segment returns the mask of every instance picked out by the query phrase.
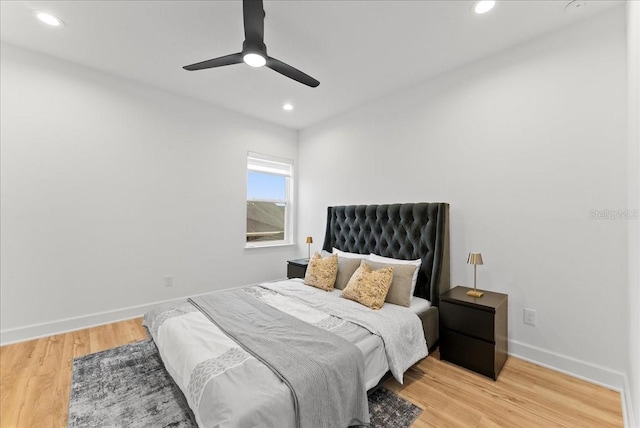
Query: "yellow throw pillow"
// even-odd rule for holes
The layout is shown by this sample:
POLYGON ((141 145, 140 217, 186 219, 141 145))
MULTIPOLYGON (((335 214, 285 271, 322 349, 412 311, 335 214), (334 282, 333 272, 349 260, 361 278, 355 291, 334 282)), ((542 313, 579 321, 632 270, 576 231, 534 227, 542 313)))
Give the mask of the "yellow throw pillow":
POLYGON ((393 279, 393 267, 387 267, 373 271, 370 265, 363 261, 359 268, 355 272, 344 289, 341 295, 344 298, 355 301, 372 309, 380 309, 384 303, 387 294, 393 279))
POLYGON ((316 252, 309 262, 304 279, 304 283, 326 291, 330 291, 333 290, 336 279, 338 267, 338 258, 336 254, 325 258, 323 258, 316 252))

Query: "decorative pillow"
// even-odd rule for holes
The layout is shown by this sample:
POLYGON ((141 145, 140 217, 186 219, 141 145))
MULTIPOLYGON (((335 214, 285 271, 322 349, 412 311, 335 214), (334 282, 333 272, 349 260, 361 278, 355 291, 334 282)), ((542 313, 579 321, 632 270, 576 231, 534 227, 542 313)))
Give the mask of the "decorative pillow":
POLYGON ((345 288, 341 294, 341 297, 358 302, 372 309, 381 309, 393 278, 393 267, 388 267, 373 271, 366 261, 362 261, 362 263, 353 275, 345 288))
POLYGON ((415 291, 418 275, 419 270, 421 265, 421 259, 412 260, 392 259, 394 258, 383 257, 372 253, 369 257, 371 261, 394 264, 407 264, 416 266, 413 276, 412 280, 411 293, 412 298, 415 291))
POLYGON ((357 258, 347 258, 338 256, 338 269, 335 284, 335 288, 340 289, 344 289, 356 270, 358 269, 361 263, 361 259, 357 258))
POLYGON ((372 269, 378 269, 386 267, 393 267, 393 278, 388 292, 385 301, 394 304, 409 307, 411 302, 412 294, 412 280, 414 273, 417 269, 416 265, 408 264, 398 264, 380 263, 372 261, 365 261, 372 269))
POLYGON ((304 279, 304 283, 326 291, 330 291, 333 290, 336 278, 338 267, 338 258, 336 254, 325 258, 323 258, 316 252, 309 262, 304 279))

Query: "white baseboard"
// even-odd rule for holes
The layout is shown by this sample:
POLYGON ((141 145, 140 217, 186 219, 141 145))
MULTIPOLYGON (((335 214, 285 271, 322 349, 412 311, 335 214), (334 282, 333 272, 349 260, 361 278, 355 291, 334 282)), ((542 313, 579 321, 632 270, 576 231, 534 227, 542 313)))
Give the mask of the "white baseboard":
MULTIPOLYGON (((0 346, 21 342, 93 327, 129 319, 143 316, 146 312, 155 306, 161 304, 186 300, 189 297, 199 296, 212 292, 207 290, 207 292, 169 299, 130 307, 63 319, 45 323, 36 324, 10 329, 0 330, 0 346)), ((227 290, 245 287, 246 284, 227 288, 227 290)), ((276 281, 281 280, 285 278, 273 280, 276 281)))
POLYGON ((625 376, 625 385, 624 389, 621 393, 621 397, 623 413, 623 416, 626 428, 639 428, 639 425, 634 420, 633 402, 631 396, 630 387, 627 376, 625 376))
POLYGON ((623 418, 627 428, 634 428, 633 413, 631 406, 630 390, 627 375, 609 368, 574 358, 513 340, 509 340, 509 355, 513 356, 594 384, 608 388, 619 392, 621 398, 623 418))
POLYGON ((138 317, 142 316, 146 312, 157 304, 181 300, 183 299, 178 298, 157 302, 108 311, 82 316, 67 318, 46 323, 35 324, 12 329, 0 330, 0 346, 16 343, 87 328, 138 317))

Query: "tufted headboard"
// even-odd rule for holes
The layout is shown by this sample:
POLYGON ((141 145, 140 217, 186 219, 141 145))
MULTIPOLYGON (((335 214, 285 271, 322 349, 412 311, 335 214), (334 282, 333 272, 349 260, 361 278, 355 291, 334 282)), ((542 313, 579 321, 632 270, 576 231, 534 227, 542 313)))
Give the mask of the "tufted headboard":
POLYGON ((323 249, 331 253, 333 247, 343 251, 364 254, 373 253, 381 256, 407 260, 421 258, 422 262, 419 272, 414 295, 429 300, 433 306, 439 306, 439 294, 448 290, 450 286, 449 235, 449 203, 406 203, 405 204, 336 206, 328 208, 327 224, 323 249))

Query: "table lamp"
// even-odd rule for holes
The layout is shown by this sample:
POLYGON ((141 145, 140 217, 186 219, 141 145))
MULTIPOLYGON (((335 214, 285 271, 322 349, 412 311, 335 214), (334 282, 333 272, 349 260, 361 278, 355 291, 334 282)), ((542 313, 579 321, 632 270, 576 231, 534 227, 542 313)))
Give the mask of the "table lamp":
POLYGON ((310 259, 310 249, 311 245, 313 242, 313 240, 311 236, 307 236, 306 239, 306 244, 308 244, 308 259, 310 259))
POLYGON ((474 289, 466 292, 467 296, 475 297, 479 298, 483 296, 483 292, 477 290, 476 285, 476 266, 483 264, 481 253, 469 253, 468 259, 467 263, 474 265, 474 289))

